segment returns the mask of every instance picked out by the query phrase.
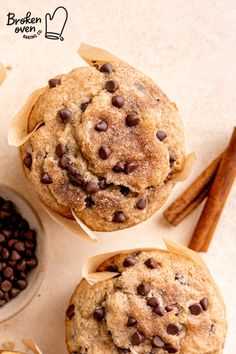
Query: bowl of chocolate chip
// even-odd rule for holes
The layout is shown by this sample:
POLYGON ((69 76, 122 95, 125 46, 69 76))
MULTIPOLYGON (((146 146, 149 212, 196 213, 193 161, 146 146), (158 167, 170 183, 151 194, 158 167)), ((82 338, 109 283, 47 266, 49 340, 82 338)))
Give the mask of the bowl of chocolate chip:
POLYGON ((0 185, 0 323, 12 317, 24 309, 32 300, 38 292, 44 278, 46 255, 46 246, 44 229, 40 220, 37 214, 30 204, 17 192, 11 188, 5 185, 0 185))

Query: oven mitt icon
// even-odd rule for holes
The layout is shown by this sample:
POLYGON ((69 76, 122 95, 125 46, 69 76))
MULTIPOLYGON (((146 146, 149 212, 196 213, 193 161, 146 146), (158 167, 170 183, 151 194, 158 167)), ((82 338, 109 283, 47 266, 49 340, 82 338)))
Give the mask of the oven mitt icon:
POLYGON ((56 40, 60 39, 62 42, 64 39, 62 36, 64 29, 66 23, 68 18, 68 11, 63 7, 61 6, 57 8, 56 9, 51 16, 48 12, 45 16, 45 37, 49 39, 56 40))

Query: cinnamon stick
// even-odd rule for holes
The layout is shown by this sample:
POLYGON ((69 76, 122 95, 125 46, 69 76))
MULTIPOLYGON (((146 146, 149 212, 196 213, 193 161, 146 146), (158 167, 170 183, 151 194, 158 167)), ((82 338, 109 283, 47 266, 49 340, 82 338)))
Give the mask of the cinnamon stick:
POLYGON ((207 167, 194 181, 164 212, 164 216, 168 222, 175 226, 177 225, 186 217, 204 200, 208 193, 209 189, 209 185, 213 180, 222 157, 221 153, 217 158, 212 161, 207 167))
POLYGON ((209 192, 208 198, 201 215, 190 242, 189 247, 190 248, 196 251, 200 251, 205 252, 207 251, 222 212, 224 206, 234 181, 236 174, 236 127, 235 127, 229 144, 221 159, 217 172, 209 192))

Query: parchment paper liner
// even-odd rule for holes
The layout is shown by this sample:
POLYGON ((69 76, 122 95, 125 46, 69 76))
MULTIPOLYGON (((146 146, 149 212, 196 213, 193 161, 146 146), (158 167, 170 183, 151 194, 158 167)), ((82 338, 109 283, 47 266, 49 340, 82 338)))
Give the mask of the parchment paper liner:
POLYGON ((4 81, 6 77, 6 71, 4 66, 2 66, 4 65, 0 63, 0 87, 4 81))
MULTIPOLYGON (((32 353, 37 354, 43 354, 42 352, 36 344, 35 342, 29 339, 23 339, 22 341, 26 348, 30 349, 32 353)), ((17 351, 5 350, 0 349, 0 353, 3 354, 25 354, 17 351)))
POLYGON ((114 277, 119 273, 111 272, 96 272, 97 267, 101 264, 107 259, 117 254, 130 252, 142 250, 146 251, 151 250, 164 250, 190 258, 195 263, 203 268, 207 277, 212 283, 214 287, 216 292, 221 300, 223 305, 225 306, 221 293, 217 285, 211 275, 209 270, 207 266, 199 254, 189 249, 166 238, 163 238, 164 243, 164 247, 157 245, 159 247, 148 248, 142 247, 144 248, 129 249, 107 253, 101 254, 88 258, 83 265, 82 270, 82 277, 86 279, 89 283, 89 284, 93 285, 98 282, 103 280, 107 280, 114 277))
MULTIPOLYGON (((42 124, 43 122, 38 123, 32 132, 28 133, 28 119, 29 115, 32 110, 34 105, 38 99, 48 88, 44 87, 33 92, 29 97, 25 104, 13 120, 10 125, 8 133, 8 144, 18 147, 24 144, 42 124)), ((98 239, 95 233, 82 222, 74 210, 70 210, 75 218, 74 221, 61 216, 44 205, 44 207, 53 220, 74 233, 80 236, 82 230, 82 236, 95 242, 98 239)), ((99 64, 110 62, 121 62, 121 60, 112 54, 105 50, 82 43, 78 51, 80 56, 90 65, 99 64)), ((191 153, 185 157, 185 161, 183 169, 181 172, 175 174, 172 178, 175 182, 182 181, 188 178, 193 166, 193 164, 196 158, 195 153, 191 153)), ((58 75, 57 78, 61 76, 62 75, 58 75)))

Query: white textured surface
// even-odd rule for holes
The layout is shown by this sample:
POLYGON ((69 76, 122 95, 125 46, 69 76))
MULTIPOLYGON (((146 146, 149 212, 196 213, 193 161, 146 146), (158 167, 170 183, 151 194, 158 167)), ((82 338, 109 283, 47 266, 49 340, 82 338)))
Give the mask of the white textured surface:
MULTIPOLYGON (((198 157, 191 179, 214 157, 226 146, 233 127, 236 123, 235 77, 236 47, 236 8, 234 0, 147 0, 143 1, 133 0, 68 0, 60 1, 0 0, 0 63, 14 67, 7 74, 7 78, 0 90, 0 162, 0 182, 6 182, 25 195, 37 209, 44 223, 48 237, 49 251, 49 264, 45 281, 35 301, 20 315, 0 326, 0 344, 8 339, 16 343, 19 349, 23 349, 20 339, 29 337, 35 339, 45 354, 66 354, 64 342, 64 314, 70 295, 80 276, 81 265, 87 256, 102 251, 108 251, 129 246, 155 245, 156 238, 160 235, 168 236, 185 244, 189 239, 200 212, 199 209, 177 228, 169 227, 163 220, 160 212, 147 222, 128 232, 124 232, 118 237, 114 235, 102 235, 99 244, 90 244, 64 230, 53 222, 39 205, 31 186, 25 180, 19 164, 16 149, 7 145, 6 135, 10 120, 19 109, 32 90, 44 85, 48 79, 59 73, 65 72, 82 63, 76 52, 81 41, 106 48, 152 77, 178 106, 185 125, 187 151, 196 150, 198 157), (11 11, 22 17, 30 10, 34 15, 44 17, 45 13, 62 4, 68 9, 69 19, 64 32, 64 42, 46 40, 43 36, 33 40, 26 40, 13 33, 12 28, 6 26, 6 14, 11 11)), ((204 257, 223 293, 228 309, 229 331, 224 353, 235 354, 236 310, 236 279, 235 275, 236 259, 236 223, 235 210, 236 190, 234 186, 226 205, 209 252, 204 257)), ((178 185, 168 202, 168 204, 188 185, 189 181, 178 185)))

